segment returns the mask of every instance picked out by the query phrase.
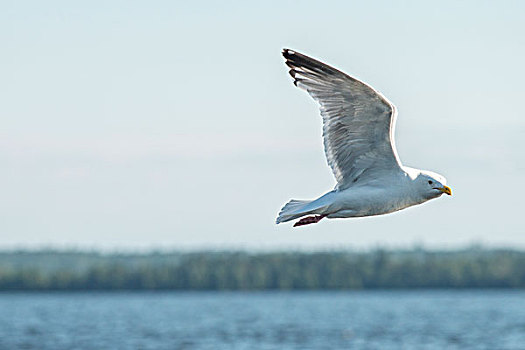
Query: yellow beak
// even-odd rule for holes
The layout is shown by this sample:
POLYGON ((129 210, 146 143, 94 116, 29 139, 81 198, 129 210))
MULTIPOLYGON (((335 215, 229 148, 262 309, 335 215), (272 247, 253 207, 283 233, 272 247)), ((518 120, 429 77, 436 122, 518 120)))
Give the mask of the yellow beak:
POLYGON ((441 187, 443 188, 438 188, 438 190, 442 191, 440 192, 446 193, 448 195, 452 195, 452 191, 450 187, 446 186, 441 187))

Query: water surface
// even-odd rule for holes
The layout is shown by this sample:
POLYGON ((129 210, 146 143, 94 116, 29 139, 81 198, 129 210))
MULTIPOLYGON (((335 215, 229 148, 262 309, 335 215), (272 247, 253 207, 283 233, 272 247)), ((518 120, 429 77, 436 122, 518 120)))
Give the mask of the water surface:
POLYGON ((525 291, 346 291, 342 292, 181 292, 151 293, 0 293, 0 349, 214 349, 445 349, 525 349, 525 291))

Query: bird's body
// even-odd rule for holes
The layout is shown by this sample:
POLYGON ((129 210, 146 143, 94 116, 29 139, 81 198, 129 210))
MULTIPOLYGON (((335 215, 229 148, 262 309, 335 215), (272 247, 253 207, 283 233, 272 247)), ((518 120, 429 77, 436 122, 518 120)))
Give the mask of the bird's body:
POLYGON ((382 95, 366 84, 314 59, 290 50, 284 49, 283 54, 286 59, 295 85, 307 91, 320 105, 323 118, 323 133, 326 157, 337 181, 336 188, 315 200, 309 201, 292 200, 283 207, 276 221, 280 223, 312 215, 298 221, 294 226, 316 223, 323 218, 341 218, 371 216, 391 213, 438 197, 444 193, 451 194, 450 188, 446 186, 444 177, 431 172, 411 168, 401 165, 395 147, 393 136, 396 114, 396 108, 382 95))

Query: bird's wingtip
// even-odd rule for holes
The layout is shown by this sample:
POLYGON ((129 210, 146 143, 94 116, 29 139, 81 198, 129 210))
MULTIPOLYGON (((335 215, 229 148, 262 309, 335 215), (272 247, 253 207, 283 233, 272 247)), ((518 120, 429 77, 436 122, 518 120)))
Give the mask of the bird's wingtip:
POLYGON ((295 51, 292 50, 287 48, 283 48, 282 53, 282 54, 285 58, 289 58, 290 56, 295 54, 295 51))

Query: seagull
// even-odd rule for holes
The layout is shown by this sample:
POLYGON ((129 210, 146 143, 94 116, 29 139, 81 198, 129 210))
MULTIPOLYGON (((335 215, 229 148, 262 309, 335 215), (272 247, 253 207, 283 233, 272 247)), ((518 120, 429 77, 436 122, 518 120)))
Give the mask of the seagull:
POLYGON ((433 172, 403 166, 398 156, 394 140, 394 131, 397 114, 396 107, 383 95, 367 84, 332 67, 298 52, 285 48, 282 53, 294 81, 294 85, 306 91, 319 105, 323 123, 323 134, 325 155, 335 177, 337 184, 333 190, 314 200, 290 200, 281 210, 276 220, 277 224, 299 219, 293 226, 299 226, 317 223, 324 218, 330 219, 374 216, 395 212, 439 197, 443 194, 452 195, 452 189, 446 185, 446 180, 443 176, 433 172))

